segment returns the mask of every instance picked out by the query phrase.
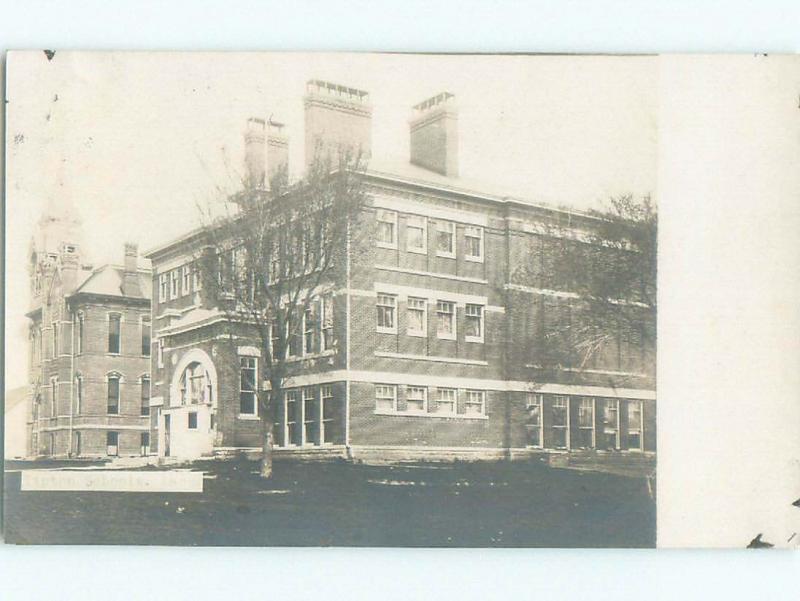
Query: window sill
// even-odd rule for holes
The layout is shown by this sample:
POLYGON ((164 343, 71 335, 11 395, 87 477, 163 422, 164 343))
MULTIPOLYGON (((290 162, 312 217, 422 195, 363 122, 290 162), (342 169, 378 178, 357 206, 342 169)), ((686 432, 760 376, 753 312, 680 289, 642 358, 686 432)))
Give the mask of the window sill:
POLYGON ((377 409, 373 411, 375 415, 387 416, 408 417, 433 418, 461 420, 488 420, 488 415, 475 415, 444 413, 427 413, 415 411, 389 411, 377 409))
POLYGON ((245 421, 260 421, 260 417, 257 415, 243 414, 239 414, 238 416, 237 414, 237 419, 245 421))
POLYGON ((335 351, 331 349, 318 353, 301 355, 297 356, 291 356, 287 357, 286 362, 291 363, 307 360, 317 359, 331 357, 335 355, 335 351))
POLYGON ((377 248, 396 250, 398 248, 396 243, 390 243, 378 241, 377 240, 375 244, 377 248))
POLYGON ((454 335, 446 335, 438 334, 437 332, 436 338, 440 340, 445 340, 456 341, 458 336, 454 335))
POLYGON ((407 252, 415 254, 425 255, 429 254, 428 253, 426 248, 407 248, 407 252))
POLYGON ((396 328, 392 329, 386 328, 377 327, 376 329, 376 333, 387 334, 391 334, 395 335, 397 334, 397 330, 396 328))
POLYGON ((427 338, 427 332, 411 331, 407 331, 407 335, 411 337, 426 338, 427 338))
POLYGON ((465 338, 465 342, 470 343, 476 343, 483 344, 484 342, 484 338, 482 337, 476 337, 466 336, 465 338))
POLYGON ((466 262, 479 263, 481 264, 485 262, 484 261, 483 257, 479 257, 467 256, 465 255, 464 259, 466 262))
POLYGON ((455 253, 447 253, 439 251, 437 251, 435 256, 439 258, 442 258, 455 259, 456 257, 455 253))

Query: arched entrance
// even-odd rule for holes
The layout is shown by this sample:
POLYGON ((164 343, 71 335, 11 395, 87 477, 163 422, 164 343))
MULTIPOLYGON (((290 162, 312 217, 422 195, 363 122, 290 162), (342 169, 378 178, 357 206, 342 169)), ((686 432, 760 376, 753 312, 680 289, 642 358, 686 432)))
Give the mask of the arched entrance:
POLYGON ((216 421, 218 388, 217 373, 213 362, 207 353, 200 349, 192 349, 183 355, 175 367, 170 384, 169 404, 163 407, 159 425, 159 455, 191 459, 212 455, 217 428, 216 421))

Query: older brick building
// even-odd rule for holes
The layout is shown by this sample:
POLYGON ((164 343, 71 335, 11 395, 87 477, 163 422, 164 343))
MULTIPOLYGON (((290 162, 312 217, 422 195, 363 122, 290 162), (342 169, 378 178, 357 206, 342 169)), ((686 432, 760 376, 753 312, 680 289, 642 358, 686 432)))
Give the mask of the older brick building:
MULTIPOLYGON (((402 164, 385 165, 375 156, 363 176, 369 199, 365 214, 375 233, 372 244, 348 255, 346 268, 335 270, 305 321, 302 335, 289 353, 295 370, 275 423, 278 452, 345 456, 360 459, 400 459, 420 457, 481 458, 567 452, 652 454, 655 450, 654 351, 639 341, 615 339, 587 365, 547 364, 544 333, 567 314, 579 319, 579 301, 568 291, 555 288, 545 268, 522 278, 516 266, 526 262, 547 265, 554 240, 578 240, 595 226, 594 218, 581 213, 540 206, 473 183, 458 174, 458 111, 454 96, 444 93, 416 105, 410 124, 410 158, 402 164)), ((262 443, 254 395, 260 357, 259 343, 245 327, 230 324, 205 286, 196 260, 205 242, 202 229, 148 252, 153 266, 153 318, 158 348, 153 357, 152 441, 159 454, 192 457, 234 450, 257 450, 262 443)), ((367 92, 313 80, 305 98, 305 144, 308 163, 314 146, 344 144, 370 149, 371 108, 367 92)), ((286 146, 284 134, 252 119, 246 136, 248 169, 257 180, 288 156, 268 151, 286 146)))
POLYGON ((29 312, 30 366, 27 435, 29 456, 84 457, 150 454, 148 419, 150 387, 150 311, 151 281, 149 270, 137 267, 137 246, 126 244, 124 266, 106 265, 94 268, 81 262, 80 224, 67 206, 51 206, 41 220, 38 233, 32 242, 30 255, 31 307, 29 312))

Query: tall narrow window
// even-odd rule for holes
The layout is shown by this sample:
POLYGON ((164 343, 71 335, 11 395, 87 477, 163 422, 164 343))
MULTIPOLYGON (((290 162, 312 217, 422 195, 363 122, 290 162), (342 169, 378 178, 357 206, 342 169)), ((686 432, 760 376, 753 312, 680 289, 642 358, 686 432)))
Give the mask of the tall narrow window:
POLYGON ((421 387, 409 386, 407 389, 406 403, 407 407, 407 411, 418 413, 427 413, 427 388, 421 387))
POLYGON ((467 226, 465 229, 465 258, 467 261, 478 262, 483 262, 483 237, 484 231, 482 227, 474 226, 467 226))
POLYGON ((396 333, 396 321, 395 317, 396 305, 396 296, 385 294, 378 294, 376 306, 377 308, 377 328, 378 332, 391 333, 396 333))
POLYGON ((76 388, 75 395, 75 415, 80 415, 81 414, 83 398, 83 377, 79 374, 75 379, 75 384, 76 388))
POLYGON ((542 428, 543 424, 542 417, 542 413, 543 395, 536 393, 529 393, 527 403, 527 412, 528 416, 526 422, 526 427, 528 435, 527 445, 535 447, 543 447, 543 433, 542 428))
POLYGON ((120 405, 120 378, 116 375, 109 375, 107 381, 107 413, 113 415, 119 414, 120 410, 119 403, 120 405))
POLYGON ((334 432, 333 426, 335 409, 334 402, 333 387, 330 385, 323 385, 321 388, 321 404, 320 413, 322 421, 320 438, 323 443, 332 443, 334 432))
POLYGON ((202 286, 202 276, 201 267, 199 263, 195 263, 192 267, 192 273, 193 285, 195 292, 201 290, 202 286))
POLYGON ((610 449, 619 449, 619 401, 616 399, 605 399, 603 402, 603 440, 597 447, 611 450, 610 449))
POLYGON ((76 323, 77 321, 77 331, 76 340, 77 354, 81 354, 83 352, 84 336, 84 313, 78 313, 76 323))
POLYGON ((436 256, 454 258, 455 256, 455 224, 451 222, 439 221, 436 225, 436 256))
POLYGON ((375 387, 376 411, 383 412, 392 412, 396 411, 396 386, 392 385, 387 385, 377 384, 375 387))
POLYGON ((182 278, 182 295, 188 295, 191 291, 191 269, 189 265, 186 265, 181 268, 182 278))
POLYGON ((140 453, 142 456, 146 456, 150 454, 150 437, 148 432, 143 432, 140 436, 140 453))
POLYGON ((436 406, 436 413, 454 415, 456 414, 457 398, 457 391, 454 389, 438 388, 438 396, 436 406))
POLYGON ((319 421, 320 417, 316 401, 315 391, 314 388, 308 387, 303 389, 303 444, 319 444, 319 421))
POLYGON ((555 396, 553 400, 552 413, 553 425, 552 423, 554 443, 554 448, 568 448, 569 444, 569 410, 568 397, 564 396, 555 396))
POLYGON ((198 427, 198 415, 196 411, 192 411, 187 413, 188 421, 187 428, 191 430, 196 430, 198 427))
POLYGON ((121 317, 119 314, 109 314, 108 319, 108 352, 114 354, 120 354, 120 339, 121 317))
POLYGON ((592 448, 595 446, 594 419, 594 399, 590 397, 583 397, 579 399, 578 416, 578 437, 577 446, 580 448, 592 448))
POLYGON ((58 377, 50 377, 50 389, 51 407, 50 405, 51 413, 51 417, 56 417, 58 413, 57 411, 58 399, 58 377))
POLYGON ((314 318, 312 309, 309 306, 303 313, 303 354, 308 355, 314 353, 314 318))
POLYGON ((149 404, 150 400, 150 378, 147 376, 143 376, 141 379, 141 392, 140 399, 141 403, 140 408, 140 415, 145 416, 150 415, 150 408, 149 404))
POLYGON ((82 449, 81 432, 77 430, 74 434, 74 446, 73 451, 75 456, 80 456, 82 453, 82 449))
POLYGON ((331 350, 333 347, 333 297, 329 293, 321 298, 320 322, 321 340, 321 351, 331 350))
POLYGON ((149 357, 151 352, 151 323, 149 315, 143 315, 141 323, 141 355, 149 357))
POLYGON ((444 339, 456 339, 455 306, 453 302, 445 301, 438 301, 436 310, 437 312, 437 337, 444 339))
POLYGON ((634 400, 628 401, 628 418, 627 422, 628 428, 628 448, 632 450, 642 450, 643 413, 642 406, 642 401, 634 400))
POLYGON ((257 359, 254 357, 240 357, 240 414, 253 416, 257 414, 257 387, 257 359))
POLYGON ((467 304, 465 308, 465 340, 468 342, 483 342, 484 338, 483 311, 483 306, 475 304, 467 304))
POLYGON ((474 415, 472 416, 484 415, 485 411, 485 391, 466 390, 465 411, 465 415, 474 415))
POLYGON ((407 304, 407 335, 424 337, 427 333, 427 300, 423 298, 408 297, 407 304))
POLYGON ((178 298, 179 292, 179 273, 177 269, 170 270, 170 299, 173 300, 178 298))
POLYGON ((166 302, 168 299, 168 273, 163 273, 159 275, 159 302, 162 303, 166 302))
POLYGON ((427 222, 425 217, 421 216, 409 215, 407 219, 406 232, 406 245, 407 251, 417 253, 425 254, 427 251, 427 222))
POLYGON ((299 403, 297 390, 290 390, 285 392, 286 406, 286 416, 287 432, 289 444, 299 446, 302 444, 302 428, 299 403))
POLYGON ((114 431, 108 431, 107 434, 107 456, 118 456, 119 452, 119 433, 114 431))
POLYGON ((59 326, 58 322, 52 322, 52 355, 55 359, 59 354, 59 326))
POLYGON ((397 213, 393 211, 378 210, 377 215, 378 230, 377 231, 377 246, 385 248, 397 248, 397 213))

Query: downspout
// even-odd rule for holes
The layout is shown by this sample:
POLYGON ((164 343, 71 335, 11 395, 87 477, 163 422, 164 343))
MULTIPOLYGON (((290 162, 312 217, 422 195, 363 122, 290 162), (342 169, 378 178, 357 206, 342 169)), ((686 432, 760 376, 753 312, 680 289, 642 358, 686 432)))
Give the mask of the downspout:
POLYGON ((347 459, 352 459, 351 443, 350 438, 350 396, 351 392, 350 369, 351 362, 350 353, 350 338, 351 334, 350 329, 351 301, 351 266, 350 262, 351 244, 351 232, 350 223, 348 219, 346 238, 346 284, 345 288, 346 294, 345 340, 345 354, 346 363, 345 370, 346 378, 345 382, 346 386, 345 403, 345 449, 347 459))
POLYGON ((70 393, 69 431, 68 456, 72 457, 74 450, 73 416, 74 414, 74 400, 75 388, 74 384, 75 376, 74 370, 75 350, 75 320, 76 316, 74 311, 72 311, 71 334, 70 367, 70 377, 69 381, 70 393))

